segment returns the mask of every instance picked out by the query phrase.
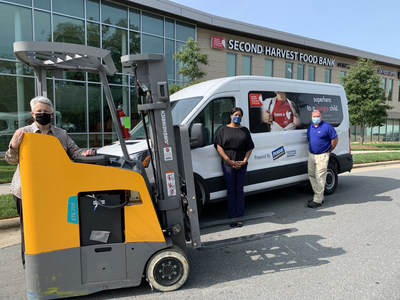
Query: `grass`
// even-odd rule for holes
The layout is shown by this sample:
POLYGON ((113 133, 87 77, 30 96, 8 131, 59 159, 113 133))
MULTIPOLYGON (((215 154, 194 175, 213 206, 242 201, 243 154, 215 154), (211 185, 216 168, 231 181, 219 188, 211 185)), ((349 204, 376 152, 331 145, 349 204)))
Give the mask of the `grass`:
POLYGON ((0 160, 0 184, 3 183, 7 183, 11 182, 12 177, 16 169, 16 165, 10 165, 4 160, 0 160))
POLYGON ((0 219, 6 219, 11 218, 19 216, 18 215, 13 197, 11 194, 7 194, 5 195, 0 195, 0 219))
POLYGON ((366 151, 371 150, 375 151, 384 150, 400 150, 400 143, 365 143, 362 145, 361 145, 358 143, 351 143, 351 149, 354 151, 366 151))
POLYGON ((383 153, 377 152, 379 153, 365 153, 353 154, 353 160, 354 164, 368 163, 375 162, 391 161, 400 160, 400 152, 381 152, 383 153))

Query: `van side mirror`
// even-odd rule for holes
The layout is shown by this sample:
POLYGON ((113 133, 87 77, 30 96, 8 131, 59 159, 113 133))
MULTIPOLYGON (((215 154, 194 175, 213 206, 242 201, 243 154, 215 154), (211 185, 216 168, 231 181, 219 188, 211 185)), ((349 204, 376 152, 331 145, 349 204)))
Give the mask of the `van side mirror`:
POLYGON ((204 124, 200 123, 194 123, 191 129, 190 140, 190 144, 191 148, 197 148, 205 146, 207 144, 206 137, 206 132, 204 124))

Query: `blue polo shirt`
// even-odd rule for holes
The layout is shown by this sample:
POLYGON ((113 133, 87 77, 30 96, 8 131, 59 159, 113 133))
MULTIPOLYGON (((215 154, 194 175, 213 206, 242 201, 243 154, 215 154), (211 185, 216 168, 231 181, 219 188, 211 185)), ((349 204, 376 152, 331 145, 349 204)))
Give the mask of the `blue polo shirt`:
POLYGON ((331 124, 322 121, 316 128, 314 124, 310 125, 307 130, 307 136, 309 143, 309 152, 316 154, 321 154, 327 152, 330 148, 331 144, 331 140, 338 136, 334 128, 331 124))

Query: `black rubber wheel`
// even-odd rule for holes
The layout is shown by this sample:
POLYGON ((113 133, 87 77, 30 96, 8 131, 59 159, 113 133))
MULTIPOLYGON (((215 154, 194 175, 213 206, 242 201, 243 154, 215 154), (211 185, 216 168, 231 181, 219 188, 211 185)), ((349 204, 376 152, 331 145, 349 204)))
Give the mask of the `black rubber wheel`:
POLYGON ((186 256, 179 247, 175 246, 171 248, 161 250, 151 257, 148 263, 146 271, 146 278, 153 289, 164 292, 179 289, 187 280, 189 272, 189 265, 186 256))
POLYGON ((327 195, 333 194, 337 186, 338 182, 338 173, 336 163, 330 161, 328 164, 327 174, 325 186, 324 194, 327 195))

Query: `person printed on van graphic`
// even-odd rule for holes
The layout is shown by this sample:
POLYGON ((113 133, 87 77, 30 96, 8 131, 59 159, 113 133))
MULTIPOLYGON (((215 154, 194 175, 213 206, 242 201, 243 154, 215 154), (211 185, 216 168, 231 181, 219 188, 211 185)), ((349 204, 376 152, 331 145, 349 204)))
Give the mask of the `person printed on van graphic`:
POLYGON ((300 126, 300 119, 294 104, 293 101, 286 98, 286 92, 275 92, 276 96, 272 98, 268 98, 263 100, 262 113, 262 121, 265 123, 270 125, 270 131, 276 131, 293 130, 300 126))

